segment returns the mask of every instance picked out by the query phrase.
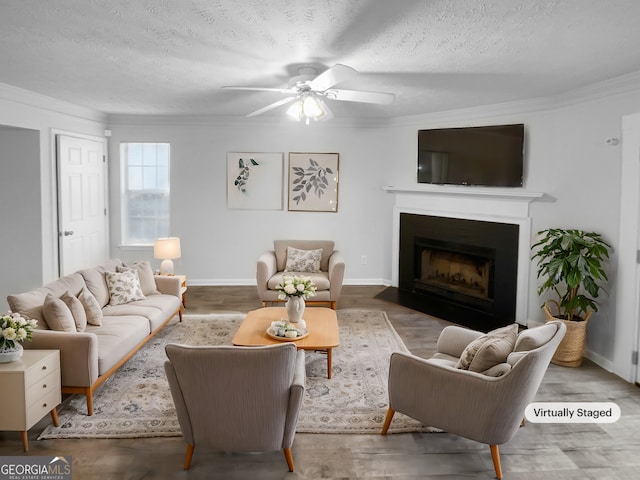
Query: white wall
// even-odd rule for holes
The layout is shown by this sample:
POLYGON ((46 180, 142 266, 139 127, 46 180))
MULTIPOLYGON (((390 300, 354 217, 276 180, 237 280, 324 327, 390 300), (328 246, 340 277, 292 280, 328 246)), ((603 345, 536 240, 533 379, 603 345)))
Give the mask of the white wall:
MULTIPOLYGON (((390 171, 389 183, 397 186, 415 184, 415 167, 417 143, 416 129, 435 127, 509 123, 524 123, 526 127, 526 177, 524 189, 548 194, 543 200, 531 203, 532 231, 532 245, 539 230, 551 227, 575 228, 600 232, 613 248, 613 255, 607 267, 610 280, 606 288, 608 294, 599 298, 600 308, 588 324, 587 356, 602 366, 628 379, 631 352, 630 343, 619 338, 624 332, 633 331, 636 318, 617 318, 615 309, 617 262, 635 262, 635 258, 619 259, 617 253, 619 222, 622 149, 620 144, 616 146, 607 145, 606 140, 612 136, 621 140, 622 117, 631 113, 640 111, 640 91, 592 95, 586 91, 584 95, 536 104, 535 102, 474 109, 398 120, 393 128, 390 140, 397 148, 400 167, 390 171), (613 352, 617 344, 626 344, 629 352, 613 352)), ((544 316, 540 308, 543 300, 537 294, 536 267, 532 262, 530 285, 529 318, 532 324, 544 321, 544 316)))
POLYGON ((2 223, 0 230, 0 263, 7 274, 0 275, 0 298, 5 299, 8 294, 27 290, 33 286, 33 280, 41 278, 42 266, 41 241, 42 236, 41 207, 40 189, 28 187, 39 184, 40 174, 40 136, 38 131, 26 129, 0 126, 0 200, 0 216, 2 223))
MULTIPOLYGON (((57 264, 57 223, 55 180, 55 148, 54 137, 56 130, 100 136, 104 133, 104 115, 81 107, 6 85, 0 83, 0 125, 31 130, 39 134, 37 167, 28 171, 18 167, 24 183, 19 185, 26 196, 33 192, 40 200, 40 215, 30 215, 17 224, 13 218, 3 219, 2 229, 16 229, 16 234, 25 231, 29 233, 37 232, 37 236, 21 243, 11 258, 7 258, 3 265, 5 273, 21 277, 21 289, 33 288, 55 279, 58 273, 57 264), (31 273, 27 277, 20 273, 23 269, 31 273), (36 252, 33 248, 37 244, 36 252)), ((17 166, 3 161, 0 164, 0 175, 8 180, 12 179, 17 166)), ((25 151, 26 158, 31 158, 35 151, 29 146, 25 151)), ((1 291, 0 302, 5 302, 6 295, 1 291)), ((22 159, 20 152, 14 150, 15 158, 22 159)))
MULTIPOLYGON (((345 276, 350 283, 383 283, 389 246, 386 240, 391 214, 391 199, 381 191, 388 173, 391 151, 382 128, 343 127, 337 122, 307 126, 298 124, 269 121, 252 122, 241 119, 221 123, 166 121, 159 125, 144 124, 153 120, 130 119, 111 123, 110 155, 111 211, 120 212, 120 192, 119 143, 125 141, 165 141, 171 143, 171 235, 181 237, 182 258, 174 261, 176 271, 188 275, 190 284, 255 284, 256 260, 262 252, 272 248, 274 238, 334 239, 337 247, 348 260, 345 276), (338 212, 288 212, 285 198, 283 210, 229 210, 226 205, 227 152, 285 152, 285 172, 288 166, 287 152, 338 152, 339 156, 338 212), (362 255, 367 256, 367 264, 361 264, 362 255)), ((114 214, 111 224, 113 255, 125 259, 148 258, 157 268, 159 261, 153 259, 152 247, 141 250, 120 247, 120 218, 114 214)))
MULTIPOLYGON (((359 284, 389 283, 391 277, 392 213, 393 195, 382 190, 385 185, 407 186, 416 184, 417 130, 424 128, 524 122, 526 126, 526 176, 524 190, 547 193, 546 198, 531 205, 533 243, 536 231, 550 227, 571 227, 600 232, 613 245, 614 254, 608 267, 610 278, 608 293, 600 299, 600 311, 592 317, 588 330, 587 355, 606 368, 618 372, 628 370, 628 366, 616 362, 615 358, 631 358, 613 352, 621 322, 632 322, 636 319, 617 319, 615 313, 615 272, 618 259, 615 252, 618 241, 621 162, 621 147, 606 145, 606 138, 621 136, 621 117, 640 110, 640 91, 599 90, 576 92, 566 97, 449 112, 394 120, 387 125, 360 127, 335 122, 308 126, 286 123, 250 122, 237 119, 227 122, 134 117, 115 119, 111 122, 111 187, 112 213, 119 210, 118 144, 122 141, 169 141, 172 146, 172 234, 182 237, 183 258, 176 262, 176 269, 188 275, 192 284, 253 284, 256 257, 276 238, 333 238, 347 260, 346 283, 359 284), (338 214, 289 212, 285 209, 281 211, 248 211, 226 209, 226 155, 228 151, 294 152, 299 151, 338 152, 340 157, 339 209, 338 214), (361 255, 367 255, 367 265, 360 264, 361 255)), ((111 226, 114 255, 127 259, 152 258, 152 248, 139 251, 118 248, 120 227, 116 215, 111 226)), ((533 265, 530 276, 529 320, 533 324, 544 320, 536 290, 538 283, 533 265)))

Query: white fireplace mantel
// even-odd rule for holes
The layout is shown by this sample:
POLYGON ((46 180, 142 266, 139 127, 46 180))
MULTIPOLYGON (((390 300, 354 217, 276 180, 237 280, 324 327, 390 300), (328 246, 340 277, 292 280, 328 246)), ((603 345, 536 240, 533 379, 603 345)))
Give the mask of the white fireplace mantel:
POLYGON ((398 276, 400 221, 400 213, 407 213, 515 224, 519 226, 518 263, 516 313, 516 321, 523 325, 527 325, 530 258, 531 226, 529 207, 531 202, 542 199, 546 194, 511 188, 491 188, 460 186, 419 185, 403 187, 387 186, 383 189, 395 195, 393 226, 392 285, 398 286, 398 276))

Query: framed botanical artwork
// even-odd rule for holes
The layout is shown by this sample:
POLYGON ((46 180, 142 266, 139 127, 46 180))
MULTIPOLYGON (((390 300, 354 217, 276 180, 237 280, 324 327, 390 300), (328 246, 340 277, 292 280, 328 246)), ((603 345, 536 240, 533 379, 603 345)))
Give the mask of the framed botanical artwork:
POLYGON ((228 152, 227 157, 227 208, 234 209, 279 210, 283 209, 283 189, 284 153, 279 153, 228 152))
POLYGON ((339 153, 295 153, 289 153, 288 192, 288 211, 297 211, 337 212, 338 206, 338 175, 339 153))

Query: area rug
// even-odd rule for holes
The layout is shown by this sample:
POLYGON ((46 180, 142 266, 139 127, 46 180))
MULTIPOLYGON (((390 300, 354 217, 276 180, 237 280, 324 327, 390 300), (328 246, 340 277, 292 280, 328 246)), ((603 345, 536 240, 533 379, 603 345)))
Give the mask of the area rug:
MULTIPOLYGON (((85 396, 71 395, 59 408, 59 427, 47 426, 38 439, 69 438, 136 438, 181 435, 163 366, 166 356, 163 347, 168 343, 179 343, 195 345, 230 345, 233 337, 244 317, 242 313, 204 315, 185 315, 182 323, 173 320, 109 379, 94 392, 94 416, 87 416, 85 396)), ((297 433, 342 433, 379 434, 382 426, 388 405, 387 383, 390 354, 395 351, 407 352, 407 349, 393 328, 384 312, 363 310, 337 310, 341 345, 333 351, 333 370, 331 380, 326 377, 326 353, 306 352, 306 367, 307 375, 304 401, 298 420, 297 433)), ((391 425, 389 433, 433 431, 414 420, 397 412, 391 425)))

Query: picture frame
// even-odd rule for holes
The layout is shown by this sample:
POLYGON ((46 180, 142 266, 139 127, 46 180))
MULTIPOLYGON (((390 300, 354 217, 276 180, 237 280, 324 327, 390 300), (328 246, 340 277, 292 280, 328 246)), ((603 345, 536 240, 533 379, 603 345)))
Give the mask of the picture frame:
POLYGON ((283 210, 283 202, 284 152, 227 152, 227 208, 232 209, 277 210, 283 210))
POLYGON ((339 153, 315 153, 289 152, 288 184, 288 211, 331 212, 336 213, 338 208, 339 158, 339 153))

